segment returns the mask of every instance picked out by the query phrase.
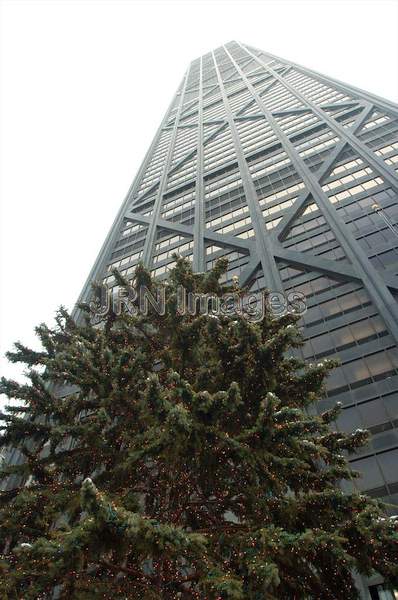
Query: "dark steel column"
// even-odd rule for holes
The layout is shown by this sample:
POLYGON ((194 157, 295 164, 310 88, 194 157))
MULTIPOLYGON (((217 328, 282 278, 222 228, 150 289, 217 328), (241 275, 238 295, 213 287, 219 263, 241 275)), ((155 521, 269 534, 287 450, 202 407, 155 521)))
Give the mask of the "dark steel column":
POLYGON ((155 203, 144 246, 142 258, 144 265, 148 267, 151 266, 154 242, 163 199, 163 194, 167 186, 168 172, 169 172, 177 137, 178 126, 183 104, 190 68, 188 68, 184 81, 183 88, 181 92, 178 109, 176 115, 171 138, 169 142, 169 146, 166 158, 164 164, 155 203))
POLYGON ((195 200, 194 235, 193 260, 193 270, 197 272, 201 272, 205 270, 205 252, 203 232, 204 232, 204 179, 204 163, 203 158, 204 154, 203 145, 204 147, 203 104, 203 56, 200 60, 199 87, 198 110, 198 132, 197 136, 196 169, 195 200))
POLYGON ((260 259, 267 288, 272 291, 284 291, 280 277, 278 268, 274 259, 270 237, 266 229, 263 215, 257 198, 257 194, 255 188, 240 142, 233 116, 214 53, 213 51, 213 59, 228 121, 234 144, 238 164, 242 180, 245 195, 248 206, 253 228, 255 233, 255 238, 257 253, 260 259))

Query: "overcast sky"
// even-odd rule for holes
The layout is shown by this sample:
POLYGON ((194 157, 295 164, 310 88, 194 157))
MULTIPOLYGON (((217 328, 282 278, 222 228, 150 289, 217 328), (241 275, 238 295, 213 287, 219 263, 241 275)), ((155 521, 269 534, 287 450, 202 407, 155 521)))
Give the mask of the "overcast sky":
POLYGON ((3 361, 3 354, 18 339, 29 345, 34 343, 33 327, 43 321, 50 322, 58 305, 63 304, 72 308, 119 207, 190 60, 232 39, 253 45, 393 100, 398 101, 398 0, 273 1, 149 2, 106 0, 25 1, 3 0, 1 4, 1 190, 1 265, 0 345, 2 373, 19 379, 21 370, 3 361))

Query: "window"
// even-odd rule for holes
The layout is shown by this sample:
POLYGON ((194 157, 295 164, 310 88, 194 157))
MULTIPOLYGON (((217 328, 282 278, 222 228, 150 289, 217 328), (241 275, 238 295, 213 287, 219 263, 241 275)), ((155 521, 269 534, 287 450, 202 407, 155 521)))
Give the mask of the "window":
POLYGON ((361 478, 357 480, 357 484, 361 491, 383 486, 384 484, 384 480, 377 462, 376 457, 373 456, 354 461, 352 464, 353 470, 361 472, 361 478))
POLYGON ((397 470, 398 460, 398 449, 397 449, 379 454, 377 457, 385 479, 389 483, 393 483, 398 481, 398 474, 397 470))

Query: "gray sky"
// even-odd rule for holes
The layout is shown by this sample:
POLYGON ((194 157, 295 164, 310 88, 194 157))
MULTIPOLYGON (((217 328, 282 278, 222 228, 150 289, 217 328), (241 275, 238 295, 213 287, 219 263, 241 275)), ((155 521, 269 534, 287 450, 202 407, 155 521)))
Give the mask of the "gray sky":
POLYGON ((33 327, 42 321, 51 322, 56 307, 62 304, 72 308, 111 224, 189 61, 229 40, 234 39, 253 45, 393 100, 398 101, 398 0, 231 1, 171 2, 101 0, 2 0, 1 5, 1 78, 0 139, 1 195, 0 266, 1 288, 0 321, 0 370, 8 376, 20 378, 21 369, 3 361, 3 354, 17 340, 34 345, 33 327))

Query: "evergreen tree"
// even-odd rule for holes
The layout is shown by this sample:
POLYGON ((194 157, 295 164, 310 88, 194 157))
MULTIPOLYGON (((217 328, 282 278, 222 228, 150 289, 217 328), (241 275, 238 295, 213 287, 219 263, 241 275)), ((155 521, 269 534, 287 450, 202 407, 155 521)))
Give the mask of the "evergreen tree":
MULTIPOLYGON (((109 313, 93 325, 90 305, 81 307, 87 317, 78 325, 63 308, 58 311, 54 328, 41 324, 37 329, 43 351, 35 352, 18 343, 8 358, 27 365, 28 384, 2 379, 1 390, 20 404, 11 403, 1 416, 4 422, 1 446, 17 448, 23 459, 12 465, 3 463, 0 476, 9 486, 0 494, 0 598, 25 599, 68 598, 258 600, 311 599, 328 600, 359 598, 353 580, 354 570, 367 575, 375 570, 396 585, 398 556, 396 522, 386 518, 378 502, 358 493, 342 494, 338 482, 355 477, 345 457, 365 442, 367 433, 360 431, 347 435, 329 428, 340 410, 338 406, 315 417, 306 409, 322 396, 324 380, 333 365, 330 361, 306 366, 288 352, 301 343, 294 313, 275 318, 269 310, 262 321, 254 323, 244 315, 181 314, 177 309, 178 285, 191 292, 221 295, 226 291, 219 282, 227 264, 221 260, 209 274, 194 274, 187 260, 180 259, 164 285, 166 300, 165 315, 151 307, 147 314, 109 313)), ((135 290, 144 284, 153 292, 155 283, 141 266, 136 271, 135 290)), ((127 282, 115 271, 119 285, 128 290, 127 282)))

